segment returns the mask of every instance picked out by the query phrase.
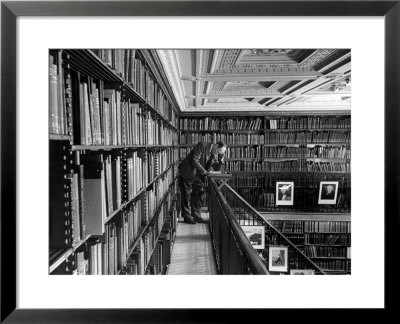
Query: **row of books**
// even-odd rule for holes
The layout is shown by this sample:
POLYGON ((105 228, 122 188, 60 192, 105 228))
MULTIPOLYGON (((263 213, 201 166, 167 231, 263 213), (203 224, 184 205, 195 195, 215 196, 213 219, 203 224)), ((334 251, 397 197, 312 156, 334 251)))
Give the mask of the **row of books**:
POLYGON ((136 49, 129 49, 125 50, 119 49, 92 49, 93 53, 98 56, 101 60, 119 75, 125 79, 129 79, 132 78, 133 73, 133 66, 132 61, 135 57, 136 49))
POLYGON ((174 151, 170 149, 165 150, 164 148, 163 150, 153 151, 148 151, 147 153, 148 165, 148 170, 149 182, 154 178, 159 175, 166 170, 169 166, 173 164, 174 160, 174 151))
MULTIPOLYGON (((139 138, 147 134, 140 118, 144 118, 144 110, 139 110, 137 105, 122 97, 121 91, 113 89, 105 89, 102 81, 64 70, 61 51, 49 56, 49 103, 50 115, 49 119, 50 133, 68 135, 72 127, 76 144, 89 145, 114 145, 137 144, 153 144, 139 138), (73 106, 72 121, 68 119, 69 106, 73 106)), ((175 126, 168 115, 175 114, 165 97, 162 102, 164 107, 160 113, 175 126)), ((154 139, 154 143, 159 144, 163 139, 167 141, 172 136, 164 136, 164 132, 154 139)), ((165 127, 157 122, 157 127, 165 127)), ((147 117, 154 121, 156 117, 147 117)))
POLYGON ((226 158, 298 158, 343 159, 350 159, 350 149, 344 146, 340 147, 329 147, 331 146, 324 147, 320 146, 312 147, 286 147, 284 146, 278 147, 248 146, 244 147, 228 147, 226 154, 226 158))
POLYGON ((159 237, 159 241, 154 251, 147 270, 149 274, 165 274, 167 266, 170 264, 171 254, 171 242, 170 231, 166 235, 159 237))
MULTIPOLYGON (((307 163, 305 160, 299 159, 300 160, 286 161, 277 162, 265 161, 225 161, 226 170, 233 171, 258 171, 256 172, 263 171, 267 172, 282 171, 282 172, 289 171, 307 171, 307 163)), ((314 162, 307 162, 312 163, 314 162)))
POLYGON ((172 108, 172 106, 167 99, 160 86, 154 79, 148 67, 145 62, 136 56, 137 51, 134 49, 99 49, 93 51, 105 64, 109 66, 129 84, 139 94, 150 103, 150 105, 158 111, 168 120, 174 125, 176 125, 176 115, 172 108))
POLYGON ((137 150, 139 151, 130 151, 126 153, 127 157, 126 159, 127 179, 126 187, 127 191, 128 200, 133 199, 140 190, 145 187, 157 177, 167 170, 170 167, 174 160, 173 153, 175 152, 167 148, 167 150, 149 151, 137 150))
POLYGON ((122 100, 120 91, 112 89, 103 89, 102 81, 97 84, 92 78, 88 77, 87 80, 79 82, 79 94, 76 94, 74 109, 74 129, 75 141, 83 145, 163 145, 171 145, 177 143, 177 134, 154 116, 151 112, 144 109, 140 104, 122 100))
POLYGON ((314 233, 323 232, 329 232, 346 233, 350 233, 351 231, 351 223, 347 221, 305 221, 304 224, 304 231, 307 232, 316 232, 314 233))
POLYGON ((95 154, 85 154, 80 157, 83 168, 83 189, 81 197, 84 203, 84 215, 85 231, 86 235, 102 235, 104 232, 104 223, 106 218, 111 215, 114 211, 119 209, 122 203, 121 166, 120 156, 111 157, 111 155, 95 154))
POLYGON ((128 206, 129 207, 122 212, 122 219, 124 224, 126 224, 127 230, 126 234, 127 238, 128 246, 130 247, 136 239, 141 229, 145 224, 146 215, 145 210, 146 204, 145 203, 146 197, 143 193, 138 199, 128 206))
POLYGON ((261 158, 262 156, 262 147, 260 146, 248 146, 244 147, 228 147, 226 151, 226 158, 261 158))
POLYGON ((215 142, 221 141, 227 144, 244 144, 248 145, 259 144, 335 144, 350 143, 350 134, 341 132, 329 131, 320 131, 316 132, 296 132, 292 133, 288 132, 282 133, 251 134, 231 133, 233 134, 210 133, 181 133, 180 138, 180 144, 196 144, 200 141, 215 142))
MULTIPOLYGON (((106 225, 105 231, 106 243, 91 243, 87 245, 87 251, 75 252, 76 268, 72 273, 79 275, 114 275, 120 273, 128 264, 129 248, 133 243, 143 225, 141 222, 143 218, 141 207, 143 201, 138 201, 122 214, 122 218, 106 225)), ((158 214, 154 216, 158 218, 143 236, 139 240, 138 246, 144 254, 141 260, 143 263, 142 270, 148 261, 162 227, 167 215, 169 208, 169 202, 167 199, 163 205, 162 205, 158 214)), ((143 269, 140 273, 144 273, 143 269)))
POLYGON ((345 247, 340 247, 322 246, 318 246, 313 245, 309 246, 305 246, 305 254, 309 257, 326 257, 331 258, 329 257, 336 258, 347 258, 347 248, 345 247))
POLYGON ((251 205, 256 208, 265 207, 274 207, 276 203, 275 197, 275 193, 273 193, 262 191, 260 191, 256 193, 256 194, 252 192, 242 192, 240 193, 243 198, 251 205))
POLYGON ((100 242, 94 243, 90 243, 87 245, 86 250, 75 252, 75 268, 73 272, 74 275, 116 275, 118 272, 126 262, 127 248, 127 242, 125 242, 124 227, 118 227, 113 223, 106 226, 105 236, 106 238, 105 243, 100 242))
POLYGON ((326 128, 339 129, 350 129, 351 125, 351 118, 347 116, 343 117, 335 117, 307 116, 305 117, 284 117, 276 119, 266 119, 266 128, 275 129, 322 129, 326 128))
POLYGON ((203 118, 180 118, 180 129, 183 130, 256 130, 262 128, 263 118, 258 117, 254 118, 238 118, 234 119, 230 118, 223 119, 210 117, 203 118))
POLYGON ((351 149, 345 146, 319 146, 317 145, 313 147, 307 147, 303 146, 297 147, 287 147, 283 146, 279 147, 263 147, 263 152, 262 157, 267 158, 301 158, 340 159, 350 159, 350 155, 351 149))
POLYGON ((296 171, 319 172, 351 172, 350 163, 348 162, 338 163, 340 162, 322 162, 308 161, 304 159, 296 159, 298 160, 273 162, 273 161, 225 161, 226 170, 232 171, 255 172, 291 172, 296 171))
POLYGON ((144 138, 144 141, 139 144, 152 145, 177 145, 178 141, 178 136, 176 132, 170 128, 164 125, 164 123, 159 120, 155 119, 155 116, 151 116, 153 115, 149 113, 147 115, 147 126, 144 138))
POLYGON ((64 75, 64 70, 62 66, 62 61, 61 52, 55 53, 52 52, 49 56, 49 128, 50 134, 69 135, 67 109, 67 105, 71 105, 71 88, 70 79, 64 75))
POLYGON ((312 234, 306 233, 304 236, 304 243, 307 244, 324 244, 331 245, 335 244, 340 245, 349 245, 351 240, 350 237, 351 234, 312 234))
MULTIPOLYGON (((72 240, 66 245, 70 247, 90 235, 102 235, 104 232, 104 224, 107 217, 120 208, 122 204, 121 167, 120 156, 115 156, 99 154, 81 155, 81 165, 77 168, 77 172, 69 174, 67 178, 67 182, 70 189, 70 195, 71 199, 69 208, 72 225, 72 240)), ((128 200, 133 199, 139 190, 147 185, 148 181, 147 172, 147 166, 144 159, 136 156, 136 152, 129 152, 132 156, 127 158, 127 196, 128 200)), ((172 181, 172 169, 155 184, 158 189, 156 202, 164 195, 172 181)), ((59 226, 60 232, 63 233, 57 241, 53 240, 52 243, 53 247, 62 247, 65 243, 65 226, 59 226)), ((148 206, 147 200, 145 196, 142 201, 145 205, 144 209, 144 215, 152 214, 154 205, 148 206)), ((65 219, 64 214, 58 217, 65 219)), ((148 196, 152 197, 151 190, 148 196)))
POLYGON ((303 245, 304 243, 304 235, 300 234, 291 234, 285 233, 286 238, 291 241, 294 245, 299 246, 303 245))
POLYGON ((115 157, 99 155, 81 155, 81 164, 74 167, 74 172, 67 174, 66 179, 66 187, 70 189, 67 195, 71 200, 62 206, 66 207, 64 213, 56 213, 52 210, 53 200, 51 204, 51 213, 53 216, 50 220, 50 246, 54 248, 69 248, 83 240, 88 236, 93 235, 102 235, 104 232, 104 223, 106 218, 116 210, 120 208, 122 201, 120 165, 119 157, 115 157), (72 226, 65 226, 69 219, 72 226))
MULTIPOLYGON (((266 147, 255 145, 251 146, 228 147, 226 151, 226 158, 267 158, 271 159, 278 158, 303 158, 326 159, 350 159, 350 149, 345 147, 323 147, 319 146, 310 148, 306 147, 266 147)), ((187 156, 191 151, 191 147, 180 147, 180 157, 183 158, 187 156)))
POLYGON ((313 260, 321 269, 328 270, 334 270, 350 272, 351 268, 351 260, 350 260, 331 259, 333 260, 313 260))
POLYGON ((272 226, 273 226, 279 231, 285 233, 285 232, 294 233, 300 233, 304 231, 303 222, 304 221, 289 221, 275 220, 271 220, 270 222, 272 226))
POLYGON ((283 117, 274 119, 274 118, 253 117, 231 118, 210 117, 196 118, 180 118, 180 129, 185 130, 195 129, 198 130, 231 130, 274 129, 331 129, 350 129, 351 125, 351 121, 350 117, 330 117, 308 116, 304 116, 300 117, 283 117))
POLYGON ((128 260, 127 265, 127 271, 129 274, 142 275, 146 273, 147 266, 151 258, 153 251, 156 246, 157 241, 159 234, 157 226, 149 226, 147 232, 140 237, 136 250, 132 254, 128 260))
POLYGON ((127 245, 126 236, 124 233, 126 227, 118 227, 113 223, 106 226, 105 243, 98 242, 100 243, 91 244, 87 246, 87 251, 82 251, 75 253, 76 263, 76 268, 73 273, 77 275, 116 275, 122 268, 126 262, 127 251, 127 245))
POLYGON ((233 187, 264 187, 265 181, 265 177, 263 176, 247 176, 237 175, 229 181, 229 185, 233 187))
POLYGON ((133 199, 142 188, 146 187, 149 182, 149 178, 148 169, 149 171, 148 163, 145 151, 132 151, 128 152, 127 151, 126 164, 127 177, 126 181, 127 199, 129 200, 133 199))
MULTIPOLYGON (((165 194, 168 194, 168 190, 170 186, 173 182, 172 170, 171 169, 164 175, 148 189, 146 193, 148 201, 148 209, 146 214, 150 217, 153 215, 161 200, 166 198, 165 194)), ((145 219, 146 223, 151 219, 145 219)))
POLYGON ((315 172, 351 172, 351 166, 350 162, 345 162, 341 163, 335 162, 321 162, 307 161, 305 170, 304 168, 302 171, 315 172))
POLYGON ((339 147, 330 147, 328 146, 324 147, 320 146, 316 146, 312 148, 308 148, 306 155, 306 157, 311 158, 332 159, 350 159, 351 157, 351 149, 345 146, 339 147))
POLYGON ((128 256, 125 269, 124 270, 126 274, 145 274, 148 263, 157 246, 157 242, 164 224, 167 219, 171 206, 171 197, 172 195, 168 192, 164 198, 163 204, 160 207, 159 211, 152 217, 157 217, 157 220, 151 224, 139 239, 135 249, 132 254, 128 256))

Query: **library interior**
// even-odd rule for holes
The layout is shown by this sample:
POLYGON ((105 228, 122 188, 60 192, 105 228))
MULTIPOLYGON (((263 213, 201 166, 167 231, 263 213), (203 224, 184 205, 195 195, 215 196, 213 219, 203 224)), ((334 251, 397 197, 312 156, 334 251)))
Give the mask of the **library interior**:
POLYGON ((351 49, 275 49, 50 49, 49 57, 49 275, 226 275, 230 274, 289 275, 350 275, 351 268, 351 49))

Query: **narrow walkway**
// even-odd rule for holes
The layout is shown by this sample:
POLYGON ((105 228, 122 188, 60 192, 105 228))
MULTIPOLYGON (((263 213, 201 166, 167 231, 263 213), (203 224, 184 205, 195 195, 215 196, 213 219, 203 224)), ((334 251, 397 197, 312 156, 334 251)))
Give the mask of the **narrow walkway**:
POLYGON ((176 236, 171 258, 171 263, 166 275, 217 275, 216 267, 208 224, 187 224, 179 221, 177 228, 176 236))

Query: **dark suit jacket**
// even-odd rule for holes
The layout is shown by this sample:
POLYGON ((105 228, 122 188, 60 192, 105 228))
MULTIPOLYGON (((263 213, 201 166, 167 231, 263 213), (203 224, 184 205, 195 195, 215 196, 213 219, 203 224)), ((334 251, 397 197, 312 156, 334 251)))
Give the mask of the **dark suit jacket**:
MULTIPOLYGON (((210 149, 213 144, 209 142, 199 142, 191 151, 185 159, 184 159, 179 166, 180 176, 186 179, 192 179, 196 177, 200 177, 205 172, 210 170, 205 170, 205 166, 210 156, 210 149)), ((217 157, 214 157, 212 164, 213 164, 218 162, 217 157)))

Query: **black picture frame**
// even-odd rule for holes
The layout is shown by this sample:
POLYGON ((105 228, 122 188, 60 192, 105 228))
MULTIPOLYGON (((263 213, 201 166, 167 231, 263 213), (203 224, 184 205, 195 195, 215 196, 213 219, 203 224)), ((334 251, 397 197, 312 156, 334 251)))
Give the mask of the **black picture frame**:
POLYGON ((399 237, 399 176, 400 136, 399 132, 400 102, 399 90, 400 80, 399 76, 400 72, 399 60, 400 54, 400 1, 260 1, 127 1, 121 2, 103 1, 99 2, 85 1, 62 2, 56 1, 2 1, 1 6, 1 296, 1 322, 10 323, 113 323, 172 322, 176 323, 225 322, 233 322, 237 314, 250 314, 259 317, 261 310, 229 310, 219 309, 205 312, 194 309, 114 309, 16 309, 16 206, 17 191, 16 178, 17 164, 16 145, 17 141, 16 110, 16 39, 17 35, 16 19, 21 16, 379 16, 385 18, 385 187, 385 310, 393 310, 396 306, 396 299, 392 298, 398 277, 388 256, 397 255, 395 238, 399 237))

